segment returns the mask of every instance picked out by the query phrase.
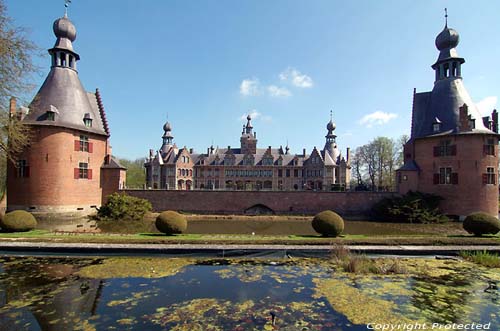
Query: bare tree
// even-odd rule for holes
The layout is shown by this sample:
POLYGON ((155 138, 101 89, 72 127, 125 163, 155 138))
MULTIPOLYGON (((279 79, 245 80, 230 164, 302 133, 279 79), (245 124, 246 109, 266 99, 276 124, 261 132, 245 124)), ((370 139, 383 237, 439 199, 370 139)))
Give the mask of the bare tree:
POLYGON ((0 159, 0 190, 3 190, 6 170, 6 159, 14 161, 16 157, 29 143, 29 129, 20 121, 16 118, 9 115, 9 99, 13 96, 20 96, 26 94, 33 86, 29 83, 35 73, 39 71, 33 64, 32 59, 38 49, 26 36, 26 31, 21 28, 13 26, 12 19, 8 17, 6 7, 3 0, 0 0, 0 159))

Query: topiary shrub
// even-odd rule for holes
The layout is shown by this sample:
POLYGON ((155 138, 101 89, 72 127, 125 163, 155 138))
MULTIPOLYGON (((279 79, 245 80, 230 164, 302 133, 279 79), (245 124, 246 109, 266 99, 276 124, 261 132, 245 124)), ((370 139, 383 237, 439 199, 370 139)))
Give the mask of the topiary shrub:
POLYGON ((125 194, 114 193, 107 196, 107 201, 98 211, 97 218, 101 220, 142 220, 144 216, 147 212, 152 210, 152 204, 147 200, 130 196, 125 194))
POLYGON ((4 231, 11 232, 20 232, 29 231, 35 229, 37 225, 37 222, 34 216, 30 213, 26 211, 22 210, 15 210, 4 215, 0 220, 0 226, 4 231))
POLYGON ((390 222, 415 223, 442 223, 450 220, 446 216, 440 213, 438 207, 442 197, 436 195, 410 191, 402 196, 398 196, 389 198, 385 198, 376 203, 372 208, 372 216, 379 221, 390 222))
POLYGON ((155 225, 157 229, 161 232, 167 235, 179 234, 185 232, 187 228, 187 220, 185 216, 178 213, 174 211, 163 211, 156 219, 155 225))
POLYGON ((335 237, 339 235, 343 232, 344 228, 344 222, 341 216, 334 212, 329 210, 318 213, 312 220, 312 226, 314 230, 324 236, 335 237))
POLYGON ((463 228, 469 233, 473 234, 477 236, 481 236, 487 234, 497 234, 500 230, 500 220, 492 215, 482 212, 479 212, 470 214, 466 217, 463 223, 463 228))

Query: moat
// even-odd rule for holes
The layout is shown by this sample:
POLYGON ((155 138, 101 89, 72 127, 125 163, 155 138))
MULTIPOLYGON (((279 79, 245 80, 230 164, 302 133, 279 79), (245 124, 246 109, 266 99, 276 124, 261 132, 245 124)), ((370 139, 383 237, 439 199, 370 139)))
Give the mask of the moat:
POLYGON ((384 275, 347 273, 338 268, 330 259, 304 258, 272 259, 255 258, 242 260, 148 257, 39 257, 5 256, 0 259, 0 330, 248 330, 367 330, 367 323, 441 323, 490 323, 492 330, 500 328, 500 292, 496 284, 500 282, 499 269, 489 269, 456 259, 414 258, 398 259, 405 273, 384 275))

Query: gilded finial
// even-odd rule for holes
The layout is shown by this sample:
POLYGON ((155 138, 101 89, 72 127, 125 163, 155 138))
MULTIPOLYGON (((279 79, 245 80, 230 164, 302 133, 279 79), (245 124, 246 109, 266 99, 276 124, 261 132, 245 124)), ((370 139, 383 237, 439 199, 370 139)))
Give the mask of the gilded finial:
POLYGON ((445 25, 447 28, 447 20, 448 16, 447 12, 447 8, 444 9, 445 13, 445 25))

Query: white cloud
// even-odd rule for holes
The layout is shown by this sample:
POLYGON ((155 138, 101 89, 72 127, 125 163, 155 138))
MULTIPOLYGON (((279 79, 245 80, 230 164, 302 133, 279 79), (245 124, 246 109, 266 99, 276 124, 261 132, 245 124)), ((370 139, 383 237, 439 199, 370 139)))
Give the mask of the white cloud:
POLYGON ((275 97, 288 97, 292 95, 292 94, 287 88, 283 87, 279 87, 275 85, 269 85, 267 89, 269 93, 270 96, 275 97))
POLYGON ((375 111, 375 112, 365 115, 359 122, 359 124, 363 125, 368 128, 370 128, 377 125, 382 125, 387 123, 391 120, 397 118, 398 115, 394 113, 390 113, 379 111, 375 111))
POLYGON ((305 74, 302 74, 301 72, 294 68, 289 67, 284 71, 280 73, 279 77, 281 81, 284 81, 291 82, 294 86, 302 88, 311 88, 313 85, 313 81, 311 77, 305 74))
POLYGON ((496 96, 488 96, 476 103, 476 106, 482 116, 490 116, 492 111, 496 108, 497 103, 498 99, 496 96))
POLYGON ((250 115, 252 120, 260 120, 265 122, 269 122, 272 121, 272 117, 267 115, 264 115, 256 110, 257 109, 252 109, 254 110, 250 110, 249 113, 242 114, 239 119, 241 121, 246 123, 247 119, 247 116, 250 115))
POLYGON ((254 78, 250 79, 245 79, 241 82, 240 87, 240 94, 244 95, 245 96, 253 96, 258 94, 259 92, 259 86, 260 84, 258 79, 257 78, 254 78))

